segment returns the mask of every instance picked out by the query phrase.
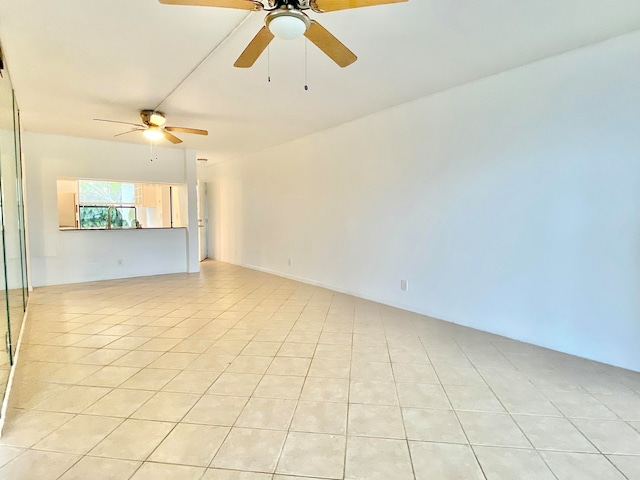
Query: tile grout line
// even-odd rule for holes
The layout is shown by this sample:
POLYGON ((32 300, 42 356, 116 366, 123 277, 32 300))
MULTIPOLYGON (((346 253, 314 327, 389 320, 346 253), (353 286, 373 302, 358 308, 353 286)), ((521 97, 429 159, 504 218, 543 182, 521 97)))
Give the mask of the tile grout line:
MULTIPOLYGON (((472 445, 467 433, 466 429, 461 421, 455 408, 454 408, 448 393, 445 389, 437 369, 433 368, 436 376, 439 382, 439 385, 444 393, 455 417, 464 435, 467 442, 467 445, 471 451, 474 457, 481 474, 485 480, 488 478, 484 468, 478 458, 477 454, 472 445)), ((418 334, 418 337, 422 346, 425 351, 431 365, 433 365, 431 362, 431 358, 427 349, 421 337, 418 334)))
MULTIPOLYGON (((217 310, 222 310, 222 312, 218 312, 216 318, 236 306, 240 309, 238 312, 242 312, 243 316, 237 318, 232 322, 225 323, 225 333, 221 333, 220 335, 214 334, 215 336, 214 344, 226 335, 239 334, 252 332, 252 335, 250 339, 246 341, 244 348, 246 348, 252 342, 257 342, 261 340, 260 333, 265 330, 270 330, 267 328, 260 325, 260 322, 267 324, 275 315, 271 302, 267 302, 263 304, 263 301, 275 292, 277 292, 280 288, 275 286, 276 283, 270 285, 266 290, 262 287, 259 287, 260 283, 254 280, 249 280, 235 281, 231 275, 225 275, 225 288, 227 293, 216 296, 216 302, 220 299, 228 297, 228 300, 236 303, 229 303, 226 307, 221 304, 217 306, 217 310), (256 295, 244 293, 240 299, 234 292, 239 291, 238 289, 246 285, 251 285, 251 292, 255 292, 256 295), (266 312, 265 319, 258 321, 253 314, 266 312), (249 310, 244 310, 249 306, 249 310), (232 288, 227 288, 228 286, 232 288)), ((159 358, 160 358, 168 353, 193 353, 191 352, 172 352, 173 348, 192 337, 193 339, 199 330, 205 328, 204 322, 200 328, 196 328, 199 322, 188 322, 188 320, 196 318, 194 312, 203 312, 209 308, 213 308, 213 302, 205 304, 210 306, 191 311, 180 307, 174 308, 168 313, 180 310, 182 311, 174 318, 176 318, 174 326, 165 328, 163 332, 165 332, 173 328, 193 328, 190 334, 182 337, 178 337, 178 343, 170 348, 163 351, 159 350, 160 354, 159 358), (179 317, 187 312, 191 313, 185 317, 179 317)), ((351 338, 350 365, 347 395, 347 412, 346 427, 348 429, 349 407, 351 404, 351 391, 352 371, 351 366, 354 358, 355 332, 355 323, 352 323, 353 327, 350 334, 351 338)), ((209 394, 209 390, 217 379, 210 383, 208 388, 201 392, 192 393, 192 395, 197 396, 197 400, 186 412, 179 421, 174 424, 173 428, 169 432, 167 436, 171 434, 178 424, 190 424, 190 422, 185 422, 184 419, 199 401, 209 394)), ((332 298, 327 307, 326 307, 322 330, 320 332, 320 336, 324 333, 332 333, 336 334, 340 333, 340 330, 333 332, 326 330, 329 316, 333 305, 338 295, 332 293, 332 298)), ((459 339, 463 339, 464 337, 458 335, 457 332, 466 332, 466 330, 458 329, 454 330, 450 329, 451 337, 458 347, 468 360, 471 358, 467 354, 467 345, 460 347, 459 339)), ((424 344, 424 339, 421 333, 414 324, 415 319, 409 319, 409 321, 413 326, 411 335, 417 337, 420 341, 422 345, 422 349, 426 351, 427 358, 431 361, 428 350, 424 344)), ((403 327, 407 324, 403 321, 397 321, 393 320, 391 323, 394 328, 399 328, 398 332, 394 335, 400 340, 402 336, 407 336, 407 330, 403 327)), ((98 402, 113 391, 120 388, 122 384, 126 383, 129 379, 126 379, 116 386, 98 386, 90 385, 90 387, 104 388, 108 389, 108 393, 96 400, 92 405, 98 402)), ((151 398, 144 402, 138 409, 143 407, 145 405, 153 398, 161 392, 170 392, 164 388, 174 380, 170 380, 162 386, 154 390, 147 390, 153 392, 154 392, 151 398)), ((288 428, 286 431, 286 436, 292 431, 292 423, 301 401, 302 390, 301 388, 288 428)), ((304 377, 303 387, 309 377, 311 366, 320 342, 320 338, 318 338, 315 344, 314 354, 310 360, 310 361, 304 377)), ((267 372, 277 357, 277 351, 274 355, 267 355, 272 358, 266 370, 260 374, 260 380, 256 385, 252 392, 253 392, 268 373, 267 372)), ((450 406, 452 406, 448 393, 444 387, 440 375, 436 369, 433 370, 440 386, 449 402, 450 406)), ((409 451, 409 455, 411 460, 411 453, 408 436, 406 432, 406 426, 404 417, 402 414, 402 407, 399 405, 407 447, 409 451)), ((505 412, 504 415, 509 416, 513 422, 517 425, 523 435, 531 443, 529 437, 522 429, 509 410, 505 408, 505 412)), ((395 385, 395 391, 397 398, 399 394, 398 389, 398 384, 396 381, 396 373, 393 368, 394 362, 390 361, 391 374, 395 385)), ((71 418, 64 424, 55 429, 43 438, 60 429, 65 424, 81 415, 85 415, 84 410, 78 413, 73 412, 71 418)), ((112 365, 117 359, 107 364, 82 364, 78 363, 78 365, 90 365, 97 366, 100 368, 94 373, 97 373, 112 365)), ((76 343, 82 342, 84 340, 78 340, 70 345, 62 346, 60 347, 59 351, 63 351, 65 348, 69 348, 69 352, 72 352, 74 347, 77 348, 92 348, 90 347, 75 347, 76 343)), ((306 321, 300 321, 301 314, 296 321, 288 326, 288 331, 290 335, 294 325, 304 325, 306 321)), ((76 330, 84 328, 89 323, 83 323, 84 326, 76 327, 71 331, 59 333, 58 337, 72 334, 76 330)), ((487 385, 487 387, 502 406, 504 407, 504 405, 501 397, 496 394, 491 385, 487 385)), ((71 363, 67 362, 62 362, 56 371, 62 370, 74 364, 75 360, 71 360, 71 363)), ((109 343, 101 347, 93 348, 93 352, 87 353, 83 356, 78 358, 80 360, 87 356, 91 355, 95 352, 106 348, 109 343)), ((614 412, 615 418, 619 421, 623 422, 635 431, 637 431, 637 428, 629 424, 629 421, 622 419, 614 412)), ((475 363, 471 361, 470 364, 475 372, 482 378, 484 379, 484 375, 479 370, 475 363)), ((562 412, 559 412, 562 417, 552 417, 555 418, 562 418, 569 421, 575 428, 577 428, 574 422, 562 412)), ((166 438, 166 435, 156 446, 145 460, 147 460, 157 449, 163 443, 166 438)), ((188 370, 186 366, 175 371, 179 372, 173 377, 176 378, 188 370)), ((604 455, 599 449, 594 447, 596 452, 594 455, 605 456, 610 464, 612 463, 608 456, 604 455)), ((127 334, 121 336, 120 339, 127 337, 136 337, 129 334, 142 329, 145 326, 140 326, 139 328, 132 331, 127 334)), ((388 356, 390 353, 387 332, 385 331, 384 336, 388 356)), ((249 357, 253 355, 242 355, 242 350, 234 354, 234 358, 237 359, 241 357, 249 357)), ((83 314, 76 314, 72 319, 77 319, 94 314, 90 313, 85 313, 83 314)), ((168 298, 167 306, 171 302, 177 302, 179 295, 168 298)), ((142 297, 135 303, 139 305, 152 303, 150 300, 142 301, 142 297)), ((539 456, 541 451, 559 451, 551 449, 547 450, 533 447, 533 451, 537 451, 539 456)), ((203 289, 197 292, 199 296, 193 298, 203 298, 206 292, 203 289)), ((504 352, 500 351, 500 355, 508 362, 512 361, 504 352)), ((31 407, 27 407, 22 411, 32 411, 37 412, 44 411, 46 410, 36 410, 31 407)), ((505 448, 511 448, 529 451, 531 448, 517 447, 502 447, 505 448)), ((94 374, 90 374, 81 380, 72 385, 77 385, 93 375, 94 374)), ((193 352, 199 355, 192 360, 195 361, 202 356, 205 352, 193 352)), ((461 428, 469 445, 470 443, 464 427, 461 428)), ((218 374, 218 379, 224 372, 227 372, 228 365, 218 374)), ((313 297, 313 294, 307 298, 305 305, 312 305, 309 299, 313 297)), ((158 337, 157 336, 147 340, 147 341, 139 346, 143 346, 158 337)), ((235 424, 246 407, 246 404, 238 415, 234 424, 235 424)), ((453 411, 459 424, 462 425, 457 415, 457 411, 454 408, 453 411)), ((115 315, 131 308, 131 307, 118 311, 118 313, 108 314, 106 315, 115 315)), ((522 414, 522 416, 530 416, 535 417, 541 415, 533 414, 522 414)), ((51 383, 46 384, 65 386, 69 384, 51 383)), ((354 312, 351 316, 353 322, 358 313, 354 312)), ((288 298, 293 297, 291 291, 296 291, 296 289, 292 289, 288 294, 288 298)), ((286 342, 286 338, 283 340, 275 340, 281 344, 281 345, 286 342)), ((19 456, 30 450, 35 450, 32 448, 24 450, 19 456)), ((131 351, 129 352, 138 350, 138 346, 128 350, 131 351)), ((346 469, 346 458, 347 450, 345 447, 345 459, 344 461, 346 469)), ((315 289, 316 292, 324 292, 324 289, 315 289)), ((530 379, 530 375, 523 373, 523 376, 530 379)), ((285 302, 280 299, 280 303, 278 305, 282 306, 285 302)), ((282 454, 282 448, 277 460, 278 462, 282 454)), ((102 307, 93 311, 97 312, 106 307, 102 307)), ((95 334, 88 337, 99 337, 99 334, 95 334)), ((188 287, 182 287, 182 291, 187 291, 188 287)), ((118 324, 122 324, 128 320, 121 320, 118 324)), ((162 298, 161 294, 152 298, 162 298)), ((127 420, 123 420, 119 417, 114 417, 122 420, 120 424, 127 420)), ((585 438, 592 443, 590 439, 585 434, 585 438)), ((154 323, 159 320, 153 320, 148 323, 154 323)), ((204 351, 207 351, 214 346, 212 345, 204 351)), ((518 372, 520 371, 515 364, 513 364, 518 372)), ((148 365, 139 371, 149 368, 148 365)), ((595 396, 589 392, 586 392, 592 397, 595 396)), ((247 398, 249 399, 253 397, 253 393, 247 398)), ((267 336, 264 341, 270 341, 267 336)), ((285 436, 285 442, 283 442, 283 448, 286 442, 286 437, 285 436)), ((206 335, 210 335, 210 331, 207 331, 206 335)), ((550 404, 552 405, 556 402, 550 401, 550 404)), ((215 458, 215 451, 211 459, 215 458)), ((85 455, 80 458, 87 457, 91 455, 85 455)), ((110 329, 112 327, 107 327, 105 331, 110 329)), ((175 334, 179 334, 180 332, 176 330, 175 334)), ((108 437, 110 434, 109 432, 104 438, 108 437)), ((613 465, 614 468, 618 471, 619 469, 613 465)), ((537 387, 535 391, 541 391, 537 387)), ((91 408, 88 405, 85 410, 91 408)), ((344 433, 348 436, 348 430, 344 433)), ((341 310, 337 309, 334 311, 338 312, 341 310)), ((40 402, 45 401, 44 397, 40 402)), ((471 445, 472 451, 476 454, 471 445)), ((230 432, 233 427, 229 427, 230 432)), ((447 443, 445 442, 435 442, 438 443, 447 443)), ((245 279, 246 275, 241 277, 245 279)), ((122 281, 118 284, 124 284, 122 281)), ((210 320, 208 325, 212 324, 210 320)), ((75 324, 80 322, 71 322, 75 324)), ((165 338, 174 338, 169 336, 165 338)), ((97 339, 94 342, 99 343, 97 339)), ((195 373, 200 370, 194 370, 195 373)), ((220 445, 224 444, 224 439, 223 441, 220 445)), ((100 459, 105 457, 96 457, 100 459)), ((483 467, 478 463, 481 469, 483 467)), ((179 462, 175 465, 181 465, 179 462)), ((271 375, 279 375, 277 374, 268 374, 271 375)), ((164 316, 168 316, 167 312, 164 316)), ((138 372, 131 376, 135 376, 138 372)), ((547 397, 543 393, 543 397, 547 397)), ((64 304, 64 301, 59 302, 64 304)), ((380 308, 379 305, 375 308, 380 308)), ((134 316, 130 318, 135 318, 135 314, 134 316)), ((55 350, 48 350, 52 352, 55 350)), ((413 467, 413 460, 412 462, 412 469, 413 467)), ((265 335, 269 335, 267 332, 265 335)), ((365 436, 364 438, 369 438, 365 436)), ((551 468, 547 465, 549 469, 551 468)))

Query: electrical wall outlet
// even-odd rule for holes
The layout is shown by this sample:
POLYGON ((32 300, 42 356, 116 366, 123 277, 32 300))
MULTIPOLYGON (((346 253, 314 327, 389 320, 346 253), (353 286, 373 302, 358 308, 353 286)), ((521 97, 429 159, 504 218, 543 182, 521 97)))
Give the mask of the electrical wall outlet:
POLYGON ((408 291, 409 289, 409 285, 408 280, 402 279, 400 282, 400 286, 402 291, 408 291))
POLYGON ((124 264, 124 259, 122 258, 118 258, 117 261, 117 265, 119 266, 123 266, 124 264))

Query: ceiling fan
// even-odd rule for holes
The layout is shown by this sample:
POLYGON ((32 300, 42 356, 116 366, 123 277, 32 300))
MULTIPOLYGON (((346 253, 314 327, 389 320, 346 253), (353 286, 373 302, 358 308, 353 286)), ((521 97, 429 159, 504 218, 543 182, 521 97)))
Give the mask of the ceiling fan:
POLYGON ((150 110, 140 110, 141 123, 134 123, 110 120, 102 119, 93 119, 97 121, 129 125, 136 127, 129 131, 114 135, 116 137, 135 132, 140 131, 149 139, 155 141, 164 138, 174 144, 182 143, 182 140, 169 132, 176 132, 208 136, 208 131, 199 129, 169 126, 164 126, 166 119, 165 115, 161 112, 150 110))
POLYGON ((346 9, 404 2, 409 0, 159 0, 162 4, 219 7, 269 12, 265 18, 265 24, 249 44, 234 64, 235 67, 248 68, 252 66, 274 38, 291 39, 297 38, 303 35, 313 43, 342 68, 349 66, 357 60, 357 56, 328 31, 316 21, 311 19, 302 11, 310 9, 316 13, 322 13, 346 9))

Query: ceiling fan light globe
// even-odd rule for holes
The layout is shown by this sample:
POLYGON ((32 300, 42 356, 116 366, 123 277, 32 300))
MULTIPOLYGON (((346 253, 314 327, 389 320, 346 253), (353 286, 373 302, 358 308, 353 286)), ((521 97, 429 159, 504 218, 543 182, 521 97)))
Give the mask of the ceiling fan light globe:
POLYGON ((303 36, 307 29, 307 24, 302 19, 297 16, 289 15, 281 15, 271 19, 269 22, 268 27, 272 34, 278 38, 285 40, 292 40, 303 36))
POLYGON ((152 113, 150 116, 150 122, 152 125, 161 126, 166 122, 166 118, 162 114, 156 113, 152 113))
POLYGON ((145 137, 152 141, 157 141, 164 137, 162 130, 158 128, 154 128, 152 127, 147 129, 146 128, 143 133, 145 137))

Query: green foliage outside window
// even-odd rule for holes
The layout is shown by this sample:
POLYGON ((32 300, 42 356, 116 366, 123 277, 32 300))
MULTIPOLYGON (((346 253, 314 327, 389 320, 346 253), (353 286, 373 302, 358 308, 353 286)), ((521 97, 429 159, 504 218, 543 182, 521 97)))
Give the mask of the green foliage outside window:
POLYGON ((103 228, 128 228, 135 227, 136 223, 136 216, 135 207, 119 207, 97 206, 79 206, 80 229, 103 228))
POLYGON ((136 224, 135 193, 135 184, 131 183, 84 180, 78 180, 79 204, 79 221, 81 229, 135 228, 136 224))

